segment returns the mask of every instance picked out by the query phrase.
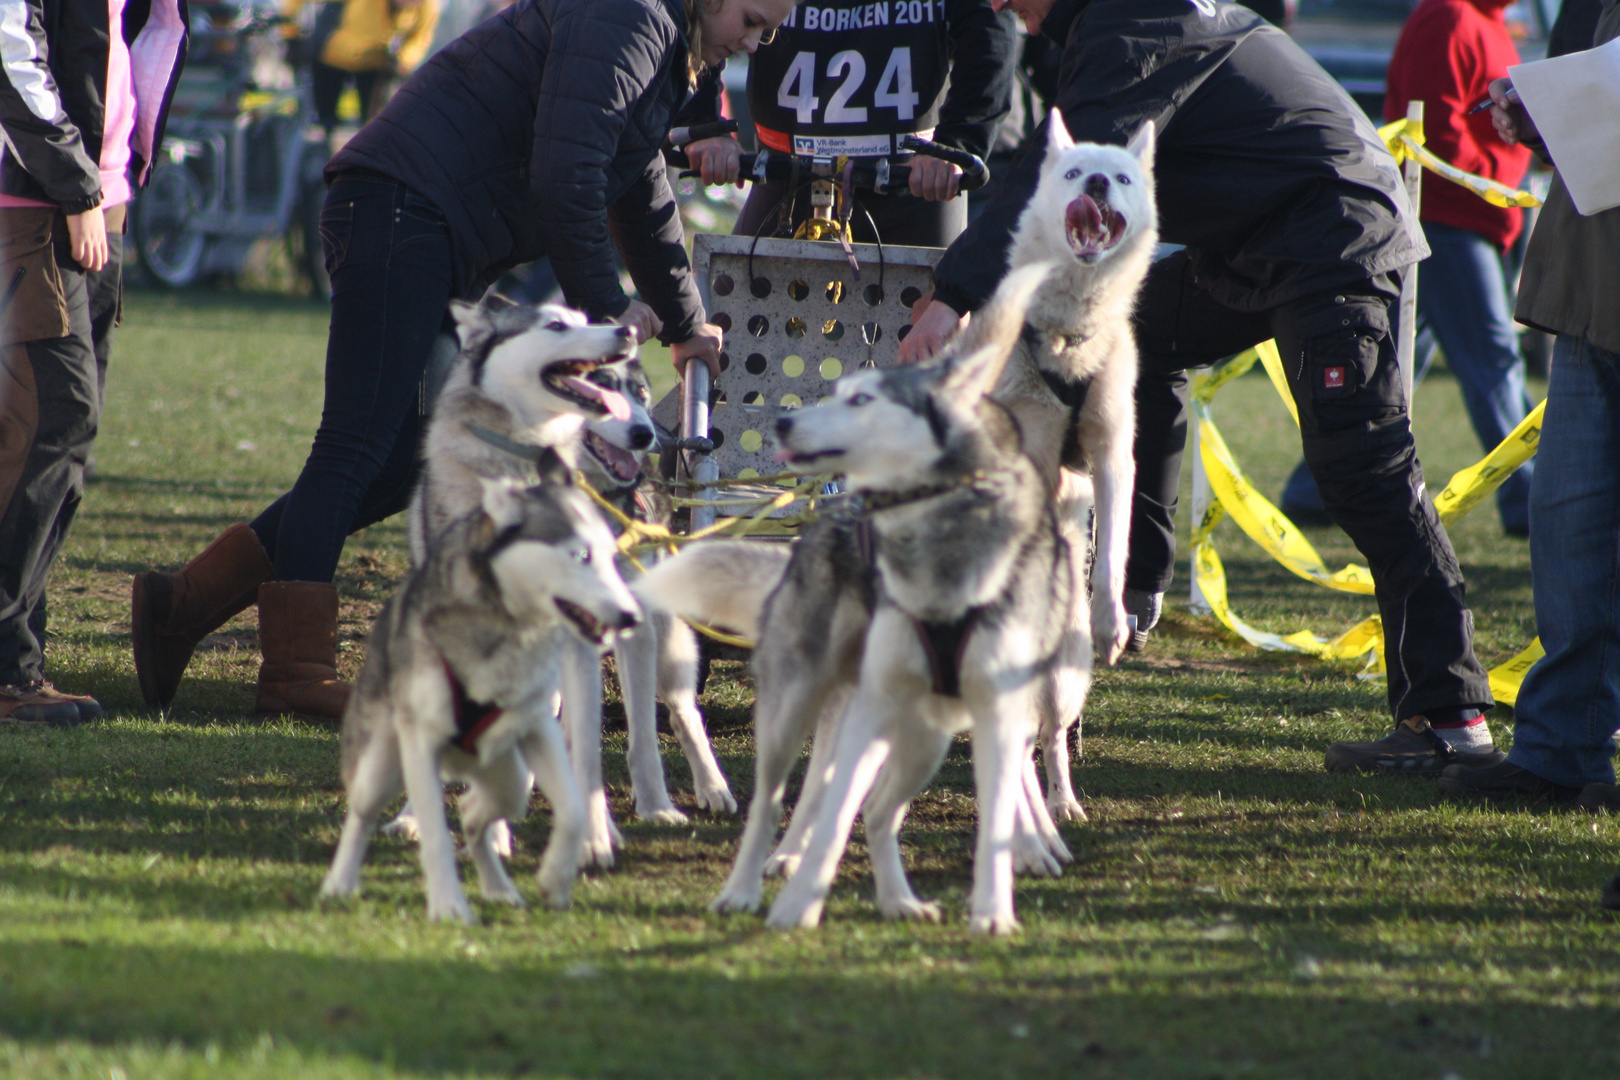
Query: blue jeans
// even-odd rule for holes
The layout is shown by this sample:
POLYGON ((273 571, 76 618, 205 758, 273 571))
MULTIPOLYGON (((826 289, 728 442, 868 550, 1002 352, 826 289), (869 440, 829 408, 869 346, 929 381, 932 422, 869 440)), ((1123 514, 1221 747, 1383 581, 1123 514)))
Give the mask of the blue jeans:
POLYGON ((250 524, 274 563, 277 581, 331 582, 347 535, 405 509, 414 485, 424 410, 424 376, 453 292, 451 243, 444 217, 434 206, 398 182, 375 174, 352 172, 335 177, 322 210, 321 230, 333 291, 322 417, 308 458, 293 488, 250 524))
MULTIPOLYGON (((1427 372, 1437 344, 1445 351, 1449 368, 1457 378, 1470 419, 1485 451, 1493 450, 1533 408, 1525 383, 1525 365, 1518 349, 1502 256, 1488 240, 1470 231, 1426 221, 1422 225, 1433 254, 1420 265, 1415 383, 1427 372)), ((1535 459, 1512 474, 1496 491, 1496 501, 1504 530, 1523 536, 1529 528, 1530 494, 1535 459)), ((1308 470, 1301 465, 1289 479, 1282 498, 1287 505, 1315 509, 1322 505, 1308 470)))
POLYGON ((1546 413, 1538 453, 1542 466, 1532 493, 1531 546, 1536 624, 1547 655, 1529 671, 1515 706, 1515 735, 1509 761, 1547 780, 1571 787, 1613 782, 1614 733, 1620 728, 1620 356, 1560 334, 1554 346, 1546 413))

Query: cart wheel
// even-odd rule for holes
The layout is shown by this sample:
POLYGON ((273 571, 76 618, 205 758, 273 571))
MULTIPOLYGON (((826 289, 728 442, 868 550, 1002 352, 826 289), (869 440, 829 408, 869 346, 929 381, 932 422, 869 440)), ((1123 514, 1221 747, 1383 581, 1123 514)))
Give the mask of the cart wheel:
POLYGON ((165 163, 154 168, 149 185, 140 194, 133 207, 133 223, 140 262, 152 276, 165 285, 176 288, 188 286, 197 280, 208 238, 191 226, 205 201, 201 187, 192 171, 180 163, 165 163))

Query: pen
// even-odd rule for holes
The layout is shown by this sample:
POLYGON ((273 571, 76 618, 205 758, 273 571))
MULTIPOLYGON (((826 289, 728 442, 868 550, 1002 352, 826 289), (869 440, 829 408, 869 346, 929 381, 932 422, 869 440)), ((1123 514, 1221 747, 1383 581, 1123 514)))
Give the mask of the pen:
MULTIPOLYGON (((1488 108, 1493 104, 1493 100, 1488 97, 1471 108, 1465 115, 1471 116, 1481 112, 1488 108)), ((1510 87, 1507 91, 1507 96, 1510 102, 1517 103, 1520 99, 1516 91, 1510 87)))

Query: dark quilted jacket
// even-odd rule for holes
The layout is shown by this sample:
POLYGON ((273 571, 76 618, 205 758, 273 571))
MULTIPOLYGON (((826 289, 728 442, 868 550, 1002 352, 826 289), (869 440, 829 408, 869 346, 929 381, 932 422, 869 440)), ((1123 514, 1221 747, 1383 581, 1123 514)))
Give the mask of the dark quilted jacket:
POLYGON ((674 112, 688 99, 686 22, 682 0, 521 0, 448 45, 422 65, 381 112, 327 166, 328 177, 348 169, 368 169, 393 177, 436 204, 448 220, 456 258, 458 291, 473 291, 508 267, 549 255, 568 302, 596 318, 617 317, 630 302, 619 284, 613 254, 615 239, 642 297, 663 318, 665 342, 685 341, 704 318, 684 248, 682 227, 659 151, 674 112))

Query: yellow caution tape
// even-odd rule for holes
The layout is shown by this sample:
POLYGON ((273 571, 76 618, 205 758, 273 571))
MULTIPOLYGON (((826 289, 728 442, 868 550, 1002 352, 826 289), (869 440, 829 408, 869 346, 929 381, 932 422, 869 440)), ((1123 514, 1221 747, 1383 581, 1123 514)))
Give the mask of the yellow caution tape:
MULTIPOLYGON (((1355 563, 1330 573, 1316 551, 1288 518, 1249 484, 1211 418, 1209 406, 1217 390, 1260 362, 1297 423, 1297 412, 1274 342, 1269 341, 1195 376, 1190 402, 1199 436, 1200 456, 1214 498, 1191 539, 1195 578, 1204 598, 1219 621, 1250 644, 1267 650, 1296 652, 1328 659, 1355 659, 1371 653, 1364 677, 1382 676, 1384 643, 1380 619, 1375 615, 1333 639, 1321 638, 1306 630, 1285 636, 1257 630, 1242 621, 1230 608, 1222 563, 1212 541, 1213 528, 1227 516, 1279 563, 1298 576, 1339 591, 1372 594, 1371 572, 1355 563)), ((1545 406, 1544 401, 1481 461, 1457 472, 1434 502, 1442 521, 1448 524, 1466 515, 1537 451, 1545 406)), ((1517 656, 1487 673, 1496 700, 1513 705, 1526 672, 1544 654, 1538 638, 1517 656)))
POLYGON ((1379 128, 1379 134, 1398 163, 1412 157, 1432 172, 1471 191, 1493 205, 1505 208, 1516 207, 1525 208, 1542 206, 1542 201, 1532 194, 1464 171, 1442 160, 1426 148, 1422 124, 1403 119, 1379 128))

